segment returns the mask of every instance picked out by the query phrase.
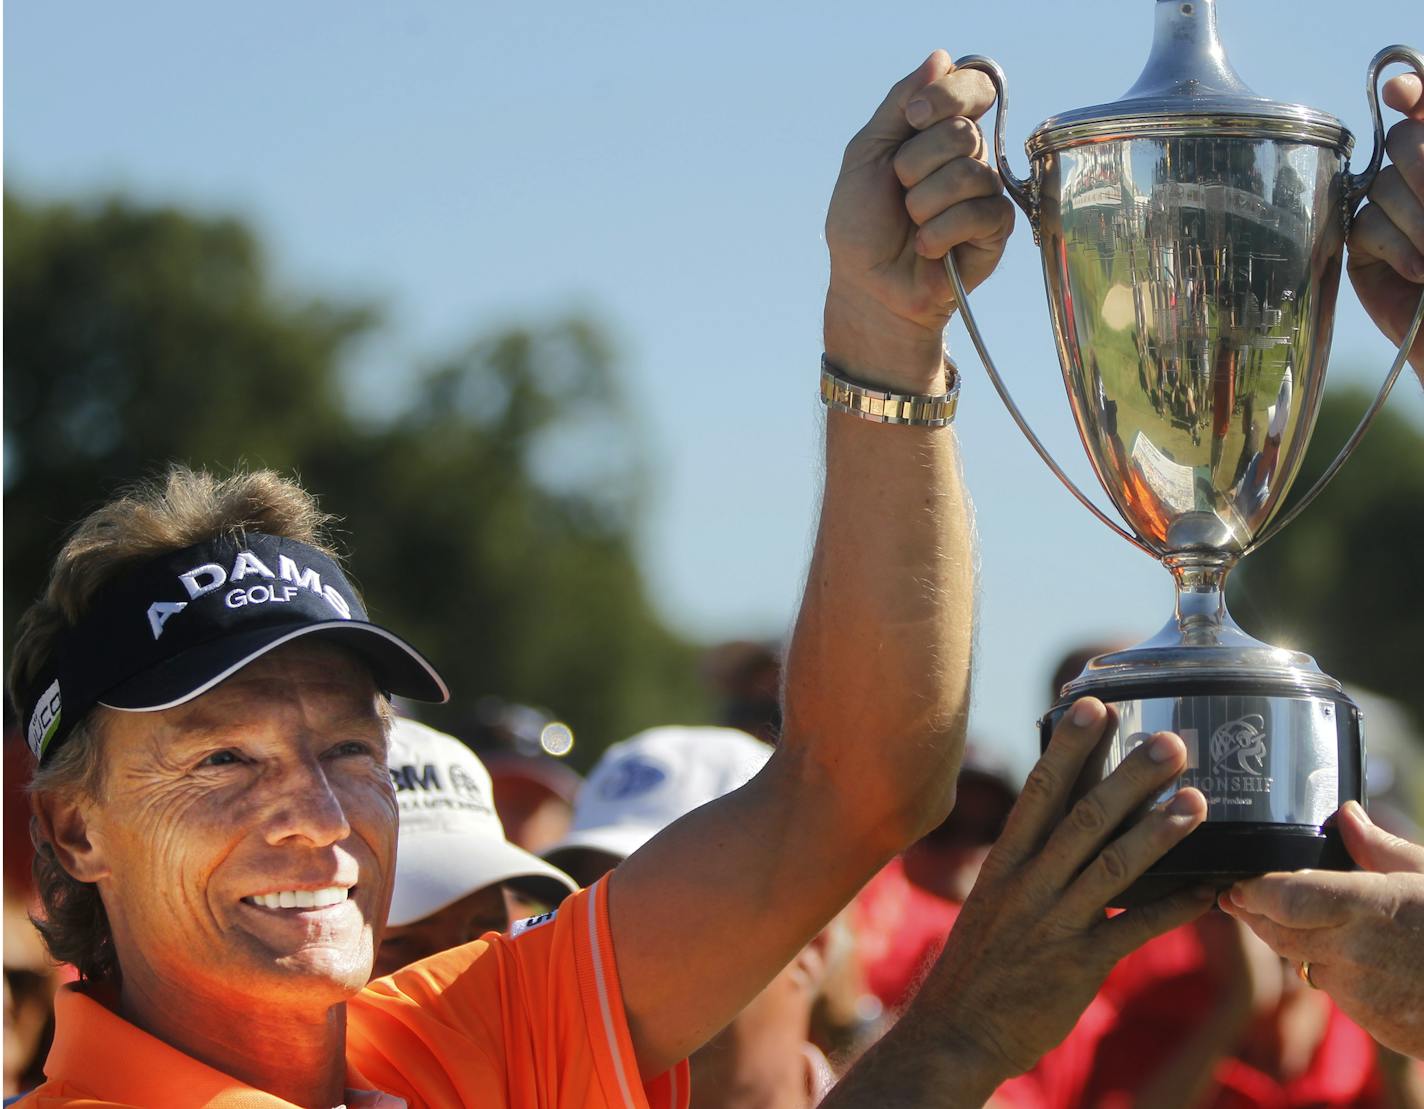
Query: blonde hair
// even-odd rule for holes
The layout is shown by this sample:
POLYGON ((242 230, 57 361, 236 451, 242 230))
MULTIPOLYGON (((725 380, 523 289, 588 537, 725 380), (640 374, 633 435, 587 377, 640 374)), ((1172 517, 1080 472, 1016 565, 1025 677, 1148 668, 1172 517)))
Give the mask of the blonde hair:
MULTIPOLYGON (((64 633, 79 622, 103 587, 129 570, 157 556, 211 539, 257 532, 304 542, 337 559, 325 532, 333 518, 321 512, 314 497, 292 481, 272 471, 237 472, 224 477, 175 465, 159 478, 127 487, 82 520, 54 560, 45 592, 22 616, 9 672, 9 690, 18 712, 23 713, 20 699, 55 652, 64 633)), ((34 819, 31 826, 36 852, 33 871, 44 912, 35 922, 53 958, 76 965, 82 979, 117 978, 119 969, 107 917, 96 887, 72 877, 63 867, 34 819)), ((103 797, 103 709, 98 707, 78 722, 64 743, 34 775, 29 792, 103 797)))

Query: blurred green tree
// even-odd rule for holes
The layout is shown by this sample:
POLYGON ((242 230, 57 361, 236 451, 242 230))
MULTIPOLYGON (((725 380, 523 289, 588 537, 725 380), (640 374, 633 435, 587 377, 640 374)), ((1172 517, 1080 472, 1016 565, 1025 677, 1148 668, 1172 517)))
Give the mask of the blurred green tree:
POLYGON ((5 196, 5 604, 17 616, 42 587, 45 569, 69 525, 119 484, 156 471, 172 460, 219 469, 242 465, 295 472, 343 522, 340 533, 374 615, 416 641, 443 670, 457 696, 453 705, 427 713, 431 722, 458 732, 476 700, 484 694, 546 706, 571 723, 578 739, 573 758, 585 765, 608 743, 649 724, 705 719, 708 706, 696 673, 697 648, 666 628, 648 598, 633 550, 643 471, 632 422, 619 400, 612 350, 596 326, 578 318, 486 336, 415 378, 379 424, 355 418, 348 403, 347 359, 379 323, 374 306, 309 298, 276 287, 258 239, 242 223, 111 200, 95 207, 41 203, 5 196))
MULTIPOLYGON (((1405 707, 1424 726, 1424 686, 1419 669, 1424 632, 1424 432, 1388 404, 1331 485, 1284 532, 1242 562, 1229 580, 1228 595, 1233 614, 1250 633, 1270 642, 1289 644, 1312 654, 1328 674, 1389 696, 1405 707)), ((1287 504, 1292 504, 1314 484, 1349 436, 1372 397, 1359 389, 1347 389, 1325 395, 1311 445, 1287 504)), ((1407 369, 1397 390, 1419 387, 1407 369)))

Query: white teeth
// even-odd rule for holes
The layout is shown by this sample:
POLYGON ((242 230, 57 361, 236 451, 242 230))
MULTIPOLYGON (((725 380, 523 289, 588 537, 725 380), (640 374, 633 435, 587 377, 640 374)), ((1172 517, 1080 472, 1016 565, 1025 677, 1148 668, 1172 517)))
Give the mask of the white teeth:
POLYGON ((342 903, 348 899, 349 891, 348 887, 329 887, 325 889, 286 891, 255 895, 246 899, 249 903, 271 909, 311 908, 320 909, 342 903))

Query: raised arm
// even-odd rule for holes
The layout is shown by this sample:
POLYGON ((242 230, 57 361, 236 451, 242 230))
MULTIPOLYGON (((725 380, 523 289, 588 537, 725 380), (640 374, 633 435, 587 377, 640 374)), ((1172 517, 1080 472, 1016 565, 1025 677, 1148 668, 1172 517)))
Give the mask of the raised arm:
MULTIPOLYGON (((787 666, 785 729, 779 749, 761 774, 744 788, 683 818, 627 860, 611 877, 610 914, 623 996, 643 1072, 650 1076, 710 1038, 798 951, 885 861, 948 813, 962 749, 968 697, 973 598, 970 528, 952 428, 888 426, 833 412, 827 418, 825 485, 819 532, 787 666)), ((895 88, 848 146, 826 224, 832 272, 825 313, 825 355, 843 374, 867 385, 918 395, 945 391, 942 333, 953 303, 940 259, 951 245, 965 244, 962 269, 972 285, 982 281, 998 259, 1013 220, 996 175, 976 157, 982 145, 969 119, 986 111, 993 91, 978 73, 951 73, 948 55, 938 51, 895 88)), ((806 396, 814 397, 816 356, 807 352, 806 396)))

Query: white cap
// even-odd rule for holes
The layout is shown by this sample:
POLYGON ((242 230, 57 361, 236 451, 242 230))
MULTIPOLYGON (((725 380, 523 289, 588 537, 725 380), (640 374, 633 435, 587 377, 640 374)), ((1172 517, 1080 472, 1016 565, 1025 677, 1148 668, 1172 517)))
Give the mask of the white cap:
POLYGON ((645 731, 610 747, 590 773, 579 794, 569 835, 544 853, 547 859, 572 849, 593 849, 623 859, 679 817, 747 783, 768 760, 773 748, 745 733, 731 728, 663 726, 645 731))
POLYGON ((1292 373, 1288 365, 1282 379, 1275 404, 1268 408, 1269 423, 1266 437, 1279 440, 1283 435, 1291 411, 1292 397, 1292 373))
POLYGON ((541 900, 554 905, 578 886, 570 877, 538 857, 507 841, 494 805, 490 775, 476 755, 459 740, 412 720, 397 719, 392 728, 388 761, 401 809, 395 887, 387 923, 396 927, 414 923, 487 886, 508 881, 535 894, 541 900))

